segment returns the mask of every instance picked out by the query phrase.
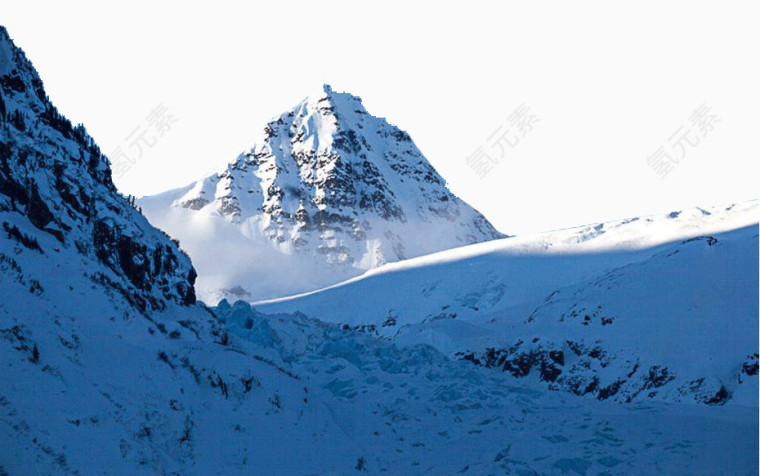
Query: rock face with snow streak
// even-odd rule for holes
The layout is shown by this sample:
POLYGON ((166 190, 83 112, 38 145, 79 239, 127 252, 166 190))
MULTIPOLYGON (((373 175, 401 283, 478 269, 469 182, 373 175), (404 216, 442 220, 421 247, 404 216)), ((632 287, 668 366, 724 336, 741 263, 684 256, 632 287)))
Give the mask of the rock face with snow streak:
POLYGON ((222 297, 263 298, 298 292, 344 279, 383 264, 441 250, 503 237, 484 217, 450 192, 441 176, 423 156, 407 133, 366 111, 358 97, 335 92, 326 84, 318 92, 269 122, 250 146, 223 170, 190 186, 139 200, 147 216, 157 226, 180 239, 204 277, 198 284, 203 298, 214 301, 222 297), (278 272, 284 268, 301 270, 300 276, 278 272), (228 251, 221 254, 214 249, 222 239, 228 251))

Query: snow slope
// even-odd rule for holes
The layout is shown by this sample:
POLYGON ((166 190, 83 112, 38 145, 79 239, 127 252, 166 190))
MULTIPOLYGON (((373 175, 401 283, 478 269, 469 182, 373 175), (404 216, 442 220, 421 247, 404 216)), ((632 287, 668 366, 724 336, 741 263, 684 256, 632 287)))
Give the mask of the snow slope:
POLYGON ((290 312, 298 310, 313 316, 351 324, 381 323, 391 309, 400 324, 418 322, 429 316, 437 315, 442 306, 449 305, 458 315, 479 318, 495 308, 512 307, 526 301, 530 310, 533 303, 544 298, 561 284, 569 284, 591 277, 613 267, 648 258, 656 247, 700 236, 725 232, 758 224, 760 217, 760 206, 756 200, 733 205, 691 209, 677 212, 596 224, 532 235, 514 237, 461 247, 382 266, 350 280, 315 291, 288 297, 252 302, 259 310, 270 312, 290 312), (467 298, 471 293, 483 294, 474 302, 467 298), (327 301, 336 306, 324 306, 327 301))
POLYGON ((239 156, 218 173, 202 179, 186 187, 138 200, 150 222, 179 239, 199 269, 198 294, 206 302, 215 303, 224 296, 233 299, 262 299, 311 290, 346 279, 383 264, 467 244, 503 237, 482 215, 454 196, 405 132, 366 111, 358 97, 336 92, 326 85, 294 107, 271 120, 239 156))
POLYGON ((399 344, 428 343, 446 354, 491 367, 497 367, 516 376, 536 376, 549 388, 623 402, 645 397, 674 401, 693 400, 702 403, 731 399, 750 405, 757 400, 757 378, 750 378, 757 367, 758 302, 757 201, 725 207, 717 207, 589 226, 469 246, 381 267, 362 276, 314 293, 253 304, 261 312, 299 312, 394 339, 399 344))
POLYGON ((400 346, 376 337, 296 315, 267 316, 253 312, 243 303, 214 310, 216 319, 200 307, 180 308, 174 305, 145 319, 120 298, 90 287, 87 279, 72 272, 70 278, 41 280, 46 297, 38 298, 16 283, 1 283, 17 298, 3 306, 0 348, 0 468, 7 474, 264 474, 281 475, 384 474, 646 474, 755 474, 757 463, 757 407, 657 403, 616 405, 545 390, 534 383, 451 359, 427 345, 400 346), (39 359, 33 359, 32 345, 39 349, 39 359))

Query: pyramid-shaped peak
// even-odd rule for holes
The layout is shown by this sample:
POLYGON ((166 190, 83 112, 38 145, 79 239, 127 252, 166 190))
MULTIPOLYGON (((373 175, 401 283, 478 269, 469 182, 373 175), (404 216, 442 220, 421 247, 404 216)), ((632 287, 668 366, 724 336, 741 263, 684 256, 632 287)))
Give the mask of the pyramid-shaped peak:
POLYGON ((347 279, 382 264, 468 244, 504 237, 482 215, 451 193, 442 178, 416 146, 407 132, 366 111, 358 97, 323 84, 291 109, 273 118, 223 172, 204 178, 187 187, 140 201, 144 211, 162 227, 189 245, 197 266, 205 276, 225 276, 224 286, 210 278, 199 285, 203 299, 214 301, 229 294, 226 290, 240 286, 255 300, 302 292, 347 279), (245 238, 222 265, 214 251, 215 237, 173 225, 191 216, 217 224, 232 236, 245 238), (272 268, 304 269, 303 277, 264 278, 272 268), (266 263, 258 259, 262 252, 263 245, 267 253, 266 263), (435 240, 420 239, 435 235, 435 240))

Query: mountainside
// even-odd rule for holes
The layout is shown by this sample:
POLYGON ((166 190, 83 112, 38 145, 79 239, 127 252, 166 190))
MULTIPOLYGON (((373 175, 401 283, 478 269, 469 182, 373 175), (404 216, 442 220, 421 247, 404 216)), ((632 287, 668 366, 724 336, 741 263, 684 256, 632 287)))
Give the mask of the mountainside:
POLYGON ((233 299, 261 299, 314 289, 351 277, 383 264, 446 249, 502 237, 483 216, 452 194, 444 181, 416 147, 407 133, 368 113, 357 96, 332 91, 327 85, 292 109, 272 119, 247 149, 222 171, 183 188, 138 200, 150 222, 178 238, 200 271, 199 296, 210 303, 225 297, 233 299))
POLYGON ((537 378, 547 388, 622 402, 645 398, 718 404, 731 399, 747 406, 757 402, 758 271, 758 202, 750 202, 726 207, 687 210, 659 216, 613 222, 469 246, 382 267, 367 274, 317 292, 253 304, 261 312, 303 312, 307 315, 386 337, 400 344, 427 343, 449 356, 505 371, 513 376, 537 378))
MULTIPOLYGON (((48 100, 38 75, 21 50, 14 47, 3 28, 0 32, 0 170, 0 214, 3 231, 3 269, 17 270, 10 250, 23 248, 51 260, 58 254, 74 253, 103 266, 107 271, 94 272, 90 277, 93 281, 116 289, 142 311, 163 309, 167 300, 187 305, 196 302, 193 286, 196 274, 187 256, 163 233, 157 230, 117 192, 112 182, 108 162, 82 125, 73 126, 48 100)), ((17 280, 26 280, 22 271, 15 271, 17 280)))

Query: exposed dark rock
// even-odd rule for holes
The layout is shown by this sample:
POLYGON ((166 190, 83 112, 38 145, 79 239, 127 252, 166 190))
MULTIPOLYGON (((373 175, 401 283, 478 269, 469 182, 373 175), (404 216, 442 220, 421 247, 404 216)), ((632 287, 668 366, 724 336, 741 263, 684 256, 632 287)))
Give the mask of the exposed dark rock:
POLYGON ((742 364, 742 373, 743 373, 749 376, 754 376, 758 375, 759 366, 758 363, 758 353, 754 353, 753 355, 748 356, 747 360, 742 364))
POLYGON ((714 396, 704 401, 708 405, 722 405, 726 403, 730 399, 730 395, 725 387, 726 386, 721 386, 718 392, 714 396))

